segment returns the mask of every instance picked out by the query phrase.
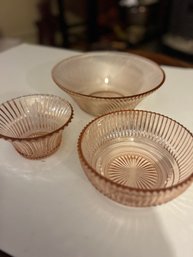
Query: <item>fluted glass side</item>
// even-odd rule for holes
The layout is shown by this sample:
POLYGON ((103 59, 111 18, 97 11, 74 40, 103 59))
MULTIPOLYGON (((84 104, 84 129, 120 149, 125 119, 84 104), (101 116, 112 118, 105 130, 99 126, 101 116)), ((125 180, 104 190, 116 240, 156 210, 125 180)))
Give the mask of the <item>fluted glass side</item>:
POLYGON ((117 202, 132 206, 150 206, 164 203, 176 197, 184 191, 190 184, 193 178, 193 138, 191 133, 181 125, 172 119, 156 113, 144 111, 136 111, 121 111, 108 114, 95 119, 85 127, 80 135, 78 143, 78 150, 81 163, 84 170, 93 185, 101 192, 117 202))
POLYGON ((62 132, 65 126, 69 123, 72 118, 72 108, 70 104, 66 101, 58 96, 50 95, 29 95, 16 98, 8 101, 0 105, 0 137, 1 137, 10 141, 18 152, 26 158, 35 159, 46 157, 56 151, 59 146, 61 142, 62 136, 62 132))

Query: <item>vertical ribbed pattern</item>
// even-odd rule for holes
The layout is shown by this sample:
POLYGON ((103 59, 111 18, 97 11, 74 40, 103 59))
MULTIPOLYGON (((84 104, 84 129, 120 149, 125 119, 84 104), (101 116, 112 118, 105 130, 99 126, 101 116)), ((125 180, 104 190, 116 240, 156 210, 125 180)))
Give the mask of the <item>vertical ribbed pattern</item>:
POLYGON ((127 205, 136 206, 147 206, 160 204, 169 201, 184 191, 190 184, 193 178, 193 135, 181 125, 175 121, 162 115, 151 112, 131 110, 133 111, 121 111, 108 114, 97 118, 87 125, 80 135, 78 143, 79 156, 81 161, 82 166, 89 179, 98 190, 114 200, 127 205))
POLYGON ((71 95, 71 96, 78 104, 81 109, 86 112, 94 116, 97 116, 109 113, 110 112, 121 110, 129 110, 133 109, 146 97, 147 97, 150 93, 145 94, 136 96, 137 97, 113 98, 98 98, 87 96, 83 96, 76 94, 73 93, 69 91, 67 93, 71 95))
POLYGON ((37 159, 45 157, 52 154, 53 153, 57 150, 61 142, 62 136, 62 130, 54 134, 52 134, 50 135, 37 140, 36 139, 32 140, 13 141, 13 144, 17 151, 25 157, 28 158, 33 159, 37 159))
POLYGON ((0 105, 0 135, 6 139, 10 139, 18 152, 24 156, 28 158, 35 159, 44 157, 51 154, 57 149, 60 144, 62 137, 62 131, 65 125, 71 120, 72 116, 72 109, 69 103, 59 97, 51 95, 30 95, 13 99, 4 103, 0 105))

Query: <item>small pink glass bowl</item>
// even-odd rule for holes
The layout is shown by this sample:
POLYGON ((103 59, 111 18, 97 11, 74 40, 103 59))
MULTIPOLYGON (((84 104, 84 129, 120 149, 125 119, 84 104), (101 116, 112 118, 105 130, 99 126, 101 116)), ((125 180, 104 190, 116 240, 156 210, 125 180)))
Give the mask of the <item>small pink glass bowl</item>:
POLYGON ((90 122, 82 131, 79 137, 78 144, 78 150, 80 162, 85 173, 92 184, 101 192, 108 197, 124 205, 141 207, 158 205, 170 201, 186 190, 193 180, 193 136, 187 129, 177 122, 167 117, 160 114, 146 111, 131 110, 110 113, 99 117, 90 122))
POLYGON ((92 115, 97 116, 114 111, 125 109, 134 109, 141 100, 161 87, 165 79, 165 75, 162 69, 155 63, 145 58, 132 54, 110 51, 112 52, 91 52, 68 58, 63 60, 54 67, 52 71, 52 77, 55 83, 75 100, 81 109, 92 115))
POLYGON ((23 156, 30 159, 37 159, 49 156, 57 150, 62 140, 62 134, 64 127, 68 125, 73 116, 73 110, 70 104, 66 100, 54 95, 35 94, 33 95, 27 95, 12 99, 0 105, 0 137, 11 142, 17 151, 23 156))

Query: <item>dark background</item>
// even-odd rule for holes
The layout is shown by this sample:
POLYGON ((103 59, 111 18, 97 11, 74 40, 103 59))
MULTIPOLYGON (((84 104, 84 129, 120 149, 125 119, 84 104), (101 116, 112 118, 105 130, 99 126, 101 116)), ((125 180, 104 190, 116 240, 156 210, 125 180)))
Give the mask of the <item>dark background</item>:
POLYGON ((155 52, 162 53, 182 59, 191 62, 193 61, 193 4, 192 0, 127 0, 81 0, 77 1, 73 0, 40 0, 37 8, 40 14, 40 18, 36 23, 38 42, 40 44, 73 49, 79 49, 84 51, 93 50, 115 50, 126 51, 132 49, 142 49, 155 52), (192 42, 192 48, 190 45, 192 42))

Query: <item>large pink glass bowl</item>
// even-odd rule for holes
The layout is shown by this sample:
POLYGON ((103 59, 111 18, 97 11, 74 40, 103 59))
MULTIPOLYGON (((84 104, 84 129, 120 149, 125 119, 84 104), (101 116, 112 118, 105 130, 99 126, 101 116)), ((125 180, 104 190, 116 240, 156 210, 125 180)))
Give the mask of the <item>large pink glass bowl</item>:
POLYGON ((16 150, 24 157, 31 159, 37 159, 47 157, 56 151, 60 145, 62 138, 62 133, 65 127, 68 125, 72 118, 73 114, 73 110, 70 104, 65 100, 57 96, 42 94, 37 94, 33 95, 27 95, 12 99, 0 105, 0 138, 10 141, 16 150))
POLYGON ((75 100, 81 109, 90 114, 96 116, 123 109, 133 109, 143 99, 151 93, 158 89, 163 83, 165 79, 165 75, 162 69, 155 63, 146 58, 131 54, 120 52, 114 52, 116 51, 108 52, 99 51, 97 52, 90 52, 68 58, 63 60, 54 67, 52 71, 52 77, 55 83, 75 100))
POLYGON ((96 118, 87 125, 82 131, 79 137, 78 144, 78 148, 79 158, 83 169, 88 178, 95 188, 111 199, 124 205, 140 207, 159 205, 169 201, 175 198, 187 189, 193 181, 193 135, 183 126, 174 120, 160 114, 146 111, 132 110, 124 110, 111 113, 96 118))

